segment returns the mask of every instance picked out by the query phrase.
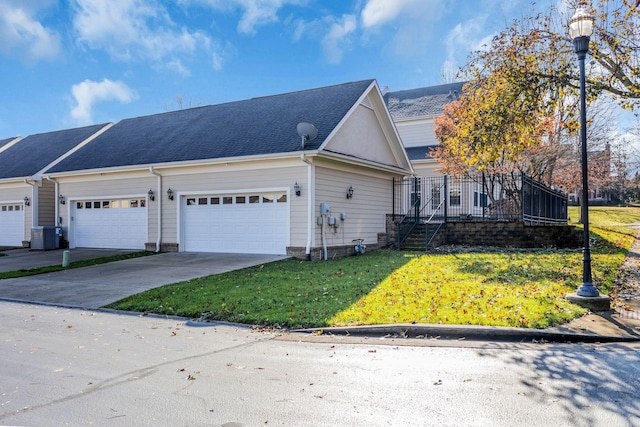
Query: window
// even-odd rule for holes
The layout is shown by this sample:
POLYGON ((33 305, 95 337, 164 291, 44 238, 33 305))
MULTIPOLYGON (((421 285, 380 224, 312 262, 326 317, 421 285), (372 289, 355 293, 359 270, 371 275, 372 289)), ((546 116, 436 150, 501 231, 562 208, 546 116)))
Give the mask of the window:
POLYGON ((450 189, 449 198, 450 207, 451 206, 460 206, 461 204, 461 191, 459 187, 454 187, 450 189))
POLYGON ((246 202, 246 196, 237 196, 236 199, 236 204, 245 204, 246 202))
POLYGON ((232 204, 233 202, 233 197, 229 196, 225 196, 224 198, 223 196, 223 204, 227 205, 228 204, 232 204))
POLYGON ((274 200, 272 195, 264 195, 262 196, 263 200, 263 203, 273 203, 273 199, 274 200))
POLYGON ((199 198, 198 199, 198 205, 207 205, 208 203, 208 198, 206 197, 201 197, 199 198))
POLYGON ((110 201, 102 201, 102 208, 110 208, 110 201))
POLYGON ((187 198, 186 202, 187 206, 191 206, 196 204, 196 199, 194 198, 187 198))
POLYGON ((4 212, 8 211, 7 210, 7 206, 2 206, 1 210, 4 212))
POLYGON ((210 204, 213 205, 219 205, 220 203, 220 198, 218 197, 211 197, 210 200, 210 204))
POLYGON ((91 209, 92 207, 92 202, 84 202, 85 204, 85 209, 91 209))
POLYGON ((138 206, 138 200, 130 200, 129 202, 129 206, 132 208, 137 208, 138 206))
POLYGON ((286 203, 287 201, 287 195, 285 194, 280 194, 275 196, 277 196, 277 202, 280 203, 286 203))
POLYGON ((480 207, 484 208, 487 207, 488 203, 487 204, 488 201, 487 194, 481 193, 477 192, 474 192, 474 207, 480 207))
POLYGON ((439 187, 433 187, 431 191, 431 207, 433 210, 438 209, 439 206, 441 201, 441 192, 439 187))
POLYGON ((141 199, 140 202, 140 207, 142 208, 146 207, 146 201, 145 199, 141 199))
POLYGON ((95 201, 93 202, 93 206, 95 209, 99 209, 101 207, 101 203, 99 201, 95 201))
POLYGON ((9 205, 11 206, 8 206, 8 209, 9 211, 13 211, 14 206, 13 205, 9 205))
POLYGON ((253 196, 249 196, 249 202, 250 204, 259 203, 260 201, 260 196, 254 195, 253 196))

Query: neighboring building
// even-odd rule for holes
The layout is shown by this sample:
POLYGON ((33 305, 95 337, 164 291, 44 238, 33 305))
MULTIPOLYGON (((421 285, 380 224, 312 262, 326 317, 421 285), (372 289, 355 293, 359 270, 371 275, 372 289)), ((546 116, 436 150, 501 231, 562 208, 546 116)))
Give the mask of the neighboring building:
POLYGON ((375 79, 278 95, 123 120, 49 168, 44 175, 55 182, 56 198, 66 202, 58 205, 60 224, 71 247, 151 249, 169 251, 260 253, 287 254, 316 259, 327 249, 329 256, 340 251, 353 251, 352 240, 358 238, 375 247, 386 231, 386 215, 392 211, 392 181, 414 173, 375 79), (317 137, 304 143, 296 130, 300 122, 312 123, 317 129, 317 137))
POLYGON ((0 140, 0 246, 6 247, 29 246, 31 238, 31 228, 39 226, 54 226, 56 220, 54 197, 54 183, 42 179, 42 171, 53 165, 71 151, 106 129, 108 125, 103 124, 80 128, 33 135, 23 138, 13 138, 0 140))
POLYGON ((438 171, 438 162, 427 155, 439 145, 434 131, 435 119, 442 114, 444 105, 460 97, 465 82, 459 82, 434 86, 391 92, 387 92, 384 96, 387 107, 393 119, 414 169, 416 176, 426 177, 431 176, 443 176, 438 171))

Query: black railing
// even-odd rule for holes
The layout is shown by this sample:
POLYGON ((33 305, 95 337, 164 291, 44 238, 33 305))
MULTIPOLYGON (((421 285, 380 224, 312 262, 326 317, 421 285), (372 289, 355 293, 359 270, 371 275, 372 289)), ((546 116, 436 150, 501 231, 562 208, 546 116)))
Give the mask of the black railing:
POLYGON ((522 180, 522 190, 523 222, 531 224, 566 224, 568 216, 568 196, 558 191, 552 189, 528 177, 523 175, 522 180))
POLYGON ((436 177, 416 177, 399 180, 394 180, 393 201, 394 219, 405 223, 424 222, 480 221, 523 221, 528 224, 567 224, 567 196, 527 177, 520 175, 503 175, 497 176, 479 175, 472 177, 457 178, 444 176, 436 177))

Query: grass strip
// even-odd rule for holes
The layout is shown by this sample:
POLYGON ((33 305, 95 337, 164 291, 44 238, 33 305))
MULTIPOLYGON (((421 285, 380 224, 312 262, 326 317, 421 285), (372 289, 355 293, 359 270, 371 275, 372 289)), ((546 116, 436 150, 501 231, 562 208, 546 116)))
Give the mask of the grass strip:
POLYGON ((105 257, 70 262, 68 267, 62 267, 62 265, 56 265, 33 268, 34 269, 24 269, 6 272, 0 272, 0 280, 3 279, 16 278, 49 273, 64 270, 85 267, 118 261, 142 257, 156 254, 156 252, 144 251, 130 253, 105 257))

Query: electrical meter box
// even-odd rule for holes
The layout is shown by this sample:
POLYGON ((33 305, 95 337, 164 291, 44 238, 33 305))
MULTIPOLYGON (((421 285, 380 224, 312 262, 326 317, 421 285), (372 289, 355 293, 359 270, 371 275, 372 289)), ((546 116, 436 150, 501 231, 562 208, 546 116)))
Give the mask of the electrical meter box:
POLYGON ((321 204, 320 202, 320 207, 321 215, 330 215, 331 209, 330 205, 328 203, 324 202, 322 202, 321 204))

